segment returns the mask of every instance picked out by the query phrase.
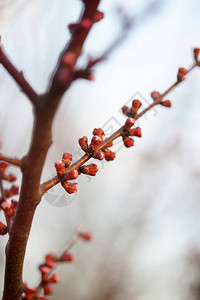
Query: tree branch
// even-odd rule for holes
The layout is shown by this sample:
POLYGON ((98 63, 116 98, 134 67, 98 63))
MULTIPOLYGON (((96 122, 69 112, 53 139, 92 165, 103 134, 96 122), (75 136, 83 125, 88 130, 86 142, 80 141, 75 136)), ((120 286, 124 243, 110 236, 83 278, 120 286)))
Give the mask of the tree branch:
MULTIPOLYGON (((62 57, 67 53, 76 52, 76 61, 81 53, 84 42, 91 28, 87 29, 82 27, 74 32, 68 45, 61 55, 48 93, 39 97, 35 105, 34 118, 34 127, 31 144, 27 155, 22 160, 22 183, 18 207, 13 222, 10 233, 10 237, 6 249, 6 257, 5 276, 3 300, 20 300, 23 290, 22 278, 24 258, 28 239, 31 228, 32 222, 36 208, 40 201, 41 196, 40 191, 40 179, 47 152, 52 142, 51 136, 52 124, 56 111, 60 103, 62 95, 69 87, 72 81, 73 67, 71 63, 69 66, 69 56, 63 60, 62 57), (71 76, 65 76, 67 72, 71 76)), ((93 21, 100 0, 87 0, 81 20, 89 19, 93 21)), ((1 61, 16 80, 20 84, 22 79, 14 67, 8 62, 6 58, 2 56, 2 49, 1 51, 1 61)))
POLYGON ((24 77, 23 73, 18 71, 8 58, 3 50, 1 44, 0 47, 0 62, 21 88, 21 89, 27 96, 30 100, 34 106, 38 97, 38 94, 37 94, 26 80, 24 77))
POLYGON ((18 158, 13 158, 5 156, 1 154, 0 155, 0 161, 4 161, 16 166, 20 168, 21 168, 22 165, 21 160, 17 159, 18 158))
MULTIPOLYGON (((163 98, 167 95, 182 82, 185 78, 182 80, 178 80, 173 84, 150 105, 140 113, 134 116, 134 119, 137 120, 141 117, 148 111, 155 106, 161 104, 163 98)), ((124 126, 120 128, 108 138, 101 143, 101 145, 95 150, 98 151, 104 149, 113 141, 124 134, 124 126)), ((40 194, 42 195, 46 193, 49 189, 56 185, 60 182, 60 178, 56 175, 51 179, 41 184, 40 189, 40 194)), ((86 162, 92 157, 90 153, 86 153, 78 160, 67 168, 66 167, 65 172, 69 172, 73 170, 77 170, 86 162)), ((187 74, 191 72, 196 66, 199 66, 199 62, 195 62, 192 66, 187 72, 187 74)))

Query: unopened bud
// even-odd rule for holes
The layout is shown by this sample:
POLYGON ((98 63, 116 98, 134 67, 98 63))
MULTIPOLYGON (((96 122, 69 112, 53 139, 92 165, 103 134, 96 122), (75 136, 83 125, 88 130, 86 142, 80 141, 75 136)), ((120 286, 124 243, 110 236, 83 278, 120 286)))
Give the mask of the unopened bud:
POLYGON ((96 135, 100 137, 102 141, 104 135, 104 131, 100 128, 95 128, 93 131, 93 135, 96 135))
POLYGON ((123 114, 127 115, 127 117, 130 113, 130 108, 127 106, 123 106, 122 109, 123 114))
POLYGON ((61 183, 63 187, 69 194, 76 193, 78 191, 77 184, 78 183, 71 183, 66 181, 62 181, 61 183))
POLYGON ((57 161, 55 162, 55 166, 58 176, 60 177, 64 174, 65 170, 65 163, 62 161, 57 161))
POLYGON ((88 165, 85 165, 80 167, 79 169, 81 173, 92 176, 95 176, 98 171, 98 168, 96 164, 92 164, 88 165))
POLYGON ((200 52, 200 48, 195 48, 194 51, 194 57, 196 61, 198 61, 200 52))
POLYGON ((185 75, 189 72, 184 68, 179 68, 177 76, 178 81, 182 81, 185 80, 185 75))
POLYGON ((12 215, 12 205, 7 201, 3 201, 5 202, 1 203, 1 208, 5 213, 5 214, 9 216, 12 215))
POLYGON ((64 252, 63 253, 60 258, 59 261, 72 262, 75 260, 75 256, 72 254, 66 251, 64 252))
POLYGON ((65 166, 66 169, 71 163, 72 159, 72 154, 68 153, 64 153, 62 157, 62 161, 64 162, 65 166))
POLYGON ((7 226, 1 222, 0 223, 0 235, 4 235, 7 234, 8 230, 7 226))
POLYGON ((167 107, 171 107, 172 105, 172 104, 170 100, 164 100, 166 101, 162 101, 160 104, 163 106, 167 107))
POLYGON ((90 241, 92 238, 92 237, 91 233, 87 232, 79 232, 78 234, 80 238, 81 238, 86 241, 90 241))
POLYGON ((85 136, 79 139, 79 144, 82 149, 82 150, 86 152, 88 149, 88 138, 85 136))
POLYGON ((133 136, 142 137, 142 132, 140 127, 135 127, 137 128, 130 129, 129 134, 130 132, 130 136, 133 136))
POLYGON ((93 156, 95 158, 99 160, 103 160, 105 157, 105 153, 101 151, 98 151, 94 153, 93 156))
POLYGON ((157 91, 153 91, 151 94, 152 99, 155 101, 159 98, 160 98, 161 94, 157 91))
POLYGON ((64 174, 63 177, 65 180, 73 180, 77 178, 79 174, 79 172, 75 169, 76 170, 72 170, 64 174))
POLYGON ((126 129, 128 129, 132 127, 135 123, 135 119, 134 119, 130 117, 126 120, 124 127, 126 129))
POLYGON ((102 142, 101 138, 97 135, 94 135, 91 141, 91 144, 90 145, 92 149, 93 150, 97 149, 101 144, 102 142))
POLYGON ((132 101, 131 114, 134 115, 138 112, 138 111, 142 104, 140 100, 135 99, 132 101))
POLYGON ((104 17, 104 13, 99 11, 97 11, 94 17, 94 22, 97 22, 103 19, 104 17))
POLYGON ((130 147, 134 146, 134 140, 130 138, 126 137, 123 137, 123 141, 125 146, 129 148, 130 147))

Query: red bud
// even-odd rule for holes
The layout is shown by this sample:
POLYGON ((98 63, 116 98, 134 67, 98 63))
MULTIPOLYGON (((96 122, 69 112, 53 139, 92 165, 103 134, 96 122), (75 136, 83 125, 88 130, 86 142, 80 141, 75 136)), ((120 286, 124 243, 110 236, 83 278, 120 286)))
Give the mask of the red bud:
POLYGON ((195 48, 194 51, 194 57, 197 62, 199 57, 200 51, 200 49, 199 48, 195 48))
POLYGON ((64 153, 62 157, 62 161, 64 162, 65 166, 66 169, 71 163, 72 159, 72 154, 68 153, 64 153))
POLYGON ((79 144, 82 149, 82 150, 86 152, 88 149, 88 138, 85 136, 79 139, 79 144))
POLYGON ((60 177, 64 174, 65 170, 65 163, 62 161, 57 161, 55 162, 55 166, 58 176, 60 177))
POLYGON ((151 94, 152 99, 155 101, 159 98, 160 98, 161 94, 157 91, 153 91, 151 94))
POLYGON ((79 169, 81 173, 86 174, 91 176, 95 176, 98 171, 98 168, 96 164, 91 164, 89 165, 81 166, 79 169))
POLYGON ((182 81, 185 80, 185 77, 184 77, 187 73, 188 71, 184 68, 179 68, 177 76, 178 81, 182 81))
POLYGON ((127 147, 131 147, 134 146, 134 140, 130 138, 126 137, 123 137, 123 141, 125 146, 127 147))
POLYGON ((64 179, 69 180, 73 180, 77 178, 79 174, 79 173, 76 169, 74 170, 73 170, 64 174, 63 177, 64 179))
POLYGON ((72 183, 64 181, 61 182, 61 183, 63 187, 69 194, 76 193, 78 191, 77 184, 78 183, 72 183))

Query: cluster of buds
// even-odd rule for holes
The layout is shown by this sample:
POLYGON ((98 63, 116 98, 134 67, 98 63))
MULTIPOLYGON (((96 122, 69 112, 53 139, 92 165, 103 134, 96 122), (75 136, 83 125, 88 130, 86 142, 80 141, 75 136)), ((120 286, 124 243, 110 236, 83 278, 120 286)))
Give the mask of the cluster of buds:
POLYGON ((130 138, 130 136, 142 137, 141 127, 140 129, 140 127, 132 128, 132 127, 135 123, 135 119, 131 117, 129 117, 126 121, 124 125, 124 131, 122 137, 124 144, 126 147, 130 147, 134 146, 134 139, 130 138))
POLYGON ((123 114, 124 114, 129 117, 133 117, 131 118, 135 117, 135 116, 137 113, 142 104, 141 101, 140 101, 136 99, 135 98, 132 102, 132 106, 131 107, 125 106, 122 107, 122 110, 123 114))
MULTIPOLYGON (((1 189, 2 194, 0 198, 0 208, 4 213, 6 217, 7 222, 7 226, 1 222, 0 223, 0 235, 4 235, 9 232, 9 229, 12 223, 12 221, 15 215, 18 203, 18 200, 14 199, 9 200, 9 198, 13 197, 19 194, 19 187, 15 185, 13 185, 8 189, 4 189, 3 186, 3 182, 2 185, 2 191, 1 189)), ((16 180, 16 176, 14 174, 10 173, 11 174, 6 174, 7 169, 10 165, 6 162, 0 162, 0 181, 5 180, 11 182, 15 181, 16 180)))
MULTIPOLYGON (((83 151, 90 154, 93 158, 100 160, 102 160, 105 158, 107 161, 114 160, 115 156, 115 153, 111 151, 111 150, 107 148, 110 147, 114 144, 111 142, 106 146, 108 147, 104 147, 100 150, 97 149, 101 146, 103 140, 104 132, 101 128, 95 128, 93 131, 93 137, 92 137, 90 145, 88 145, 88 138, 85 136, 79 139, 79 144, 83 151)), ((90 172, 87 168, 80 169, 81 174, 82 173, 94 176, 96 174, 90 174, 87 172, 90 172)), ((94 166, 92 165, 91 164, 91 173, 93 173, 94 169, 93 170, 94 166)))
POLYGON ((69 180, 73 180, 77 178, 79 174, 78 170, 75 169, 70 171, 67 171, 67 169, 70 165, 72 161, 72 155, 69 153, 64 153, 62 157, 62 160, 58 161, 55 162, 55 166, 57 173, 57 174, 61 181, 61 183, 63 187, 69 194, 77 192, 77 183, 73 183, 67 181, 69 180))
MULTIPOLYGON (((54 269, 56 268, 58 263, 65 262, 70 263, 74 262, 75 258, 75 256, 67 250, 65 250, 59 257, 54 253, 49 253, 45 256, 45 260, 44 263, 39 266, 39 268, 41 275, 41 279, 40 283, 37 288, 30 288, 25 282, 24 285, 24 295, 22 299, 31 300, 37 299, 38 300, 47 300, 46 296, 52 295, 53 291, 53 290, 51 285, 59 282, 60 280, 59 276, 55 273, 54 274, 54 269)), ((83 230, 78 230, 77 232, 70 242, 69 245, 74 245, 79 241, 77 240, 81 239, 85 241, 91 241, 92 237, 91 233, 88 232, 83 230)))

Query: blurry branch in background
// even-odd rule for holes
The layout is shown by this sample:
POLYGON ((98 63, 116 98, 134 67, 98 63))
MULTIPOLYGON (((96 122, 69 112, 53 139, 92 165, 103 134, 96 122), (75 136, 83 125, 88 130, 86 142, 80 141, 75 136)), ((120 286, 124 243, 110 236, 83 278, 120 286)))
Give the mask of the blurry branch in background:
POLYGON ((70 240, 64 251, 62 251, 61 255, 57 255, 54 253, 48 253, 45 257, 45 261, 39 267, 39 269, 41 273, 41 280, 37 287, 35 288, 30 288, 25 282, 24 285, 24 296, 21 298, 25 300, 27 299, 31 300, 43 298, 44 299, 43 300, 47 299, 45 296, 48 295, 51 295, 53 291, 51 285, 56 283, 60 281, 60 280, 59 276, 55 273, 53 273, 58 264, 65 262, 70 263, 74 262, 75 258, 75 256, 70 252, 71 248, 77 244, 80 239, 87 242, 87 241, 91 241, 92 237, 90 233, 85 231, 83 227, 81 226, 80 226, 70 240), (42 298, 42 293, 44 296, 42 298))

